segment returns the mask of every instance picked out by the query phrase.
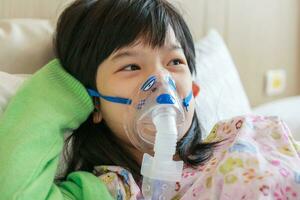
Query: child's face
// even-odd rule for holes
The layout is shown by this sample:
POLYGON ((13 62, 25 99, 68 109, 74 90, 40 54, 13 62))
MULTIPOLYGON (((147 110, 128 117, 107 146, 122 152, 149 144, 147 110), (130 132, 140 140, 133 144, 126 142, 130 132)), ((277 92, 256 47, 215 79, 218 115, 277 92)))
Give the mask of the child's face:
MULTIPOLYGON (((165 45, 160 48, 154 49, 147 45, 141 40, 138 44, 130 47, 125 47, 113 53, 105 60, 101 64, 98 69, 96 82, 98 91, 100 91, 103 95, 120 97, 132 99, 134 94, 139 91, 135 91, 137 87, 142 85, 149 76, 153 74, 161 73, 165 70, 169 72, 172 76, 176 83, 178 93, 181 99, 185 98, 192 89, 192 81, 191 74, 184 53, 171 28, 167 35, 165 45)), ((124 127, 124 116, 127 110, 127 105, 114 103, 100 99, 100 111, 104 120, 124 146, 125 148, 133 150, 133 146, 127 137, 124 127)), ((185 134, 190 126, 192 121, 194 110, 194 100, 192 98, 184 127, 185 134)))

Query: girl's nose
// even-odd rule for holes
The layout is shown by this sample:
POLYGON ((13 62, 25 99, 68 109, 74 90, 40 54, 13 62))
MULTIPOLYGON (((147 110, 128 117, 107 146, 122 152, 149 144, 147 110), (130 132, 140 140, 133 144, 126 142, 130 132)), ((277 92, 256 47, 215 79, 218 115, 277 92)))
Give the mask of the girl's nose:
POLYGON ((158 77, 158 78, 162 78, 167 75, 170 75, 169 71, 162 65, 160 64, 156 65, 158 66, 153 67, 150 74, 148 75, 154 75, 158 77))

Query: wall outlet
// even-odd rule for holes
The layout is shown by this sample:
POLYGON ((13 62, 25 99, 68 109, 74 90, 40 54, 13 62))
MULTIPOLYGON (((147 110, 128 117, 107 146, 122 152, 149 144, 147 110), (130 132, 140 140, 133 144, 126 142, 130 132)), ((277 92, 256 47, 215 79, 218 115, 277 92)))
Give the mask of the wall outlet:
POLYGON ((286 87, 286 71, 283 69, 276 69, 272 70, 268 70, 266 73, 266 92, 268 96, 277 95, 283 93, 286 87))

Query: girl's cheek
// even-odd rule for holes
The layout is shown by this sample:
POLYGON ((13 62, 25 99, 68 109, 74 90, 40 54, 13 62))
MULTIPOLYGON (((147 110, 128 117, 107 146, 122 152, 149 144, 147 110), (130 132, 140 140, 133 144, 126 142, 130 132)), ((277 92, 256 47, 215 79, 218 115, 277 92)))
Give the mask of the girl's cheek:
POLYGON ((103 119, 104 119, 107 124, 113 124, 120 123, 120 121, 123 115, 123 108, 120 106, 124 106, 123 107, 125 106, 120 104, 120 105, 113 103, 108 102, 104 100, 100 102, 101 108, 101 110, 103 119))
POLYGON ((109 104, 107 108, 106 106, 103 110, 103 118, 105 121, 110 130, 114 133, 114 135, 123 141, 127 139, 126 133, 124 127, 124 119, 126 116, 126 112, 125 107, 127 107, 123 105, 123 108, 117 105, 109 104))

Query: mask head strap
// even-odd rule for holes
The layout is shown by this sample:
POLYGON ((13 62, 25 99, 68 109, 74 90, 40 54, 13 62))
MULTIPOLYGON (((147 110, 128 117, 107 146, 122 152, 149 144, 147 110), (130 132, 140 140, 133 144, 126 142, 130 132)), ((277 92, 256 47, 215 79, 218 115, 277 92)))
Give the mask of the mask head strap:
POLYGON ((183 99, 183 105, 185 108, 187 112, 188 110, 188 109, 190 102, 192 98, 193 92, 192 94, 192 90, 187 97, 183 99))
POLYGON ((130 99, 118 97, 107 96, 103 95, 100 93, 92 89, 90 89, 88 88, 87 90, 90 96, 95 97, 99 97, 111 102, 116 103, 125 104, 130 105, 132 102, 132 100, 130 99))

